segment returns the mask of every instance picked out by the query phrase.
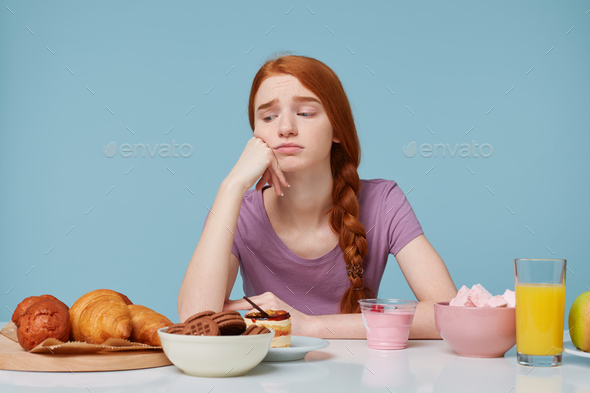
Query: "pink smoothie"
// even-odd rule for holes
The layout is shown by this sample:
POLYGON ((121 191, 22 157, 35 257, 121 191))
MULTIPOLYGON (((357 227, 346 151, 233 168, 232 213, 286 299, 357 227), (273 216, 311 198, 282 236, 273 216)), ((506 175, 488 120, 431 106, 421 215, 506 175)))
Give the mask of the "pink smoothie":
POLYGON ((407 346, 407 342, 414 314, 413 310, 397 310, 391 311, 387 310, 379 312, 375 311, 363 310, 362 313, 367 335, 368 347, 374 349, 405 349, 407 346))

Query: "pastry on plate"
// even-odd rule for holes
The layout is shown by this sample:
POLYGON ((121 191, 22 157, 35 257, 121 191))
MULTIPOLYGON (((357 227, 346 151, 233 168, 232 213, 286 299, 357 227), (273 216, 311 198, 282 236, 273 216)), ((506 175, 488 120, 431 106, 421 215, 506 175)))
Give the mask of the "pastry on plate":
POLYGON ((110 338, 116 338, 127 339, 131 336, 133 325, 131 315, 125 300, 118 292, 106 289, 100 289, 89 292, 82 296, 74 303, 70 309, 71 335, 73 340, 85 342, 93 344, 101 344, 110 338))
POLYGON ((264 310, 270 316, 266 317, 259 312, 250 312, 243 317, 247 326, 256 325, 263 326, 269 329, 274 329, 275 334, 271 344, 271 348, 282 348, 291 346, 291 325, 290 314, 284 310, 264 310))
POLYGON ((46 294, 39 296, 31 296, 26 298, 18 304, 13 314, 11 319, 14 324, 17 324, 20 317, 22 317, 30 306, 40 300, 45 299, 50 299, 59 300, 51 295, 46 294))
POLYGON ((63 342, 68 342, 70 331, 69 311, 67 306, 62 302, 54 298, 41 298, 26 309, 26 312, 18 320, 17 325, 17 336, 19 343, 25 350, 29 351, 47 339, 54 338, 63 342))
POLYGON ((169 326, 173 324, 168 318, 144 306, 130 304, 127 307, 130 312, 133 326, 131 337, 131 341, 143 343, 153 346, 162 346, 157 332, 158 329, 169 326))

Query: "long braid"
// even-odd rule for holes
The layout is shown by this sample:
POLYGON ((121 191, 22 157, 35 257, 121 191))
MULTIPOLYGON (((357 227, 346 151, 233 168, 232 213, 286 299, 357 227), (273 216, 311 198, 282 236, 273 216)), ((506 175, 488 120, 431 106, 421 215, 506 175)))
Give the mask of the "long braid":
POLYGON ((368 251, 365 228, 359 220, 359 205, 357 196, 360 188, 360 181, 355 164, 348 159, 339 145, 334 143, 332 150, 333 194, 333 205, 330 218, 330 224, 333 230, 339 234, 339 245, 343 252, 343 256, 346 263, 347 271, 351 285, 346 291, 340 301, 340 313, 360 313, 360 306, 357 300, 376 297, 370 288, 364 286, 362 277, 363 269, 363 261, 368 251))

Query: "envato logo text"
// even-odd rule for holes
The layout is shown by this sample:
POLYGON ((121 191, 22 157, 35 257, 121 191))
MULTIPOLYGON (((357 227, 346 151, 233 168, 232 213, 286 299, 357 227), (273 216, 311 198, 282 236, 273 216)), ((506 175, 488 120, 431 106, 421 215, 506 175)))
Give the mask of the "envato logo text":
POLYGON ((422 157, 427 158, 432 157, 437 158, 437 154, 442 153, 442 157, 446 159, 446 152, 453 159, 458 152, 458 156, 462 158, 478 157, 489 158, 493 153, 493 148, 490 144, 486 143, 479 145, 473 140, 471 145, 467 143, 460 144, 455 144, 453 148, 448 144, 437 143, 433 145, 426 143, 421 145, 419 149, 417 147, 417 143, 413 141, 403 148, 403 154, 409 158, 414 157, 418 151, 422 157))
MULTIPOLYGON (((154 158, 157 152, 159 157, 166 158, 176 158, 180 157, 187 158, 191 156, 193 152, 193 148, 192 145, 186 143, 181 145, 176 144, 174 140, 172 140, 172 146, 166 143, 162 144, 156 144, 152 149, 149 144, 138 143, 133 145, 126 143, 120 145, 119 149, 119 154, 124 158, 130 158, 133 154, 133 158, 137 158, 138 152, 141 148, 141 154, 144 159, 147 153, 149 157, 154 158), (176 148, 179 147, 178 154, 176 148)), ((106 157, 111 158, 117 154, 117 146, 115 142, 111 142, 105 147, 103 147, 103 153, 106 157)))

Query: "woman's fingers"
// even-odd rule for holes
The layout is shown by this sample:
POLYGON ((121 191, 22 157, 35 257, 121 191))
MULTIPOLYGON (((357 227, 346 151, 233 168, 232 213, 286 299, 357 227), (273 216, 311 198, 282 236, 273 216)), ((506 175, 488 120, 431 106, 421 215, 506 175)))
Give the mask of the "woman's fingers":
POLYGON ((289 185, 280 167, 276 158, 272 152, 273 156, 270 163, 261 177, 257 183, 255 187, 257 191, 260 191, 265 185, 267 183, 273 187, 277 196, 281 196, 283 194, 281 186, 288 187, 289 185))
MULTIPOLYGON (((249 299, 263 310, 284 310, 290 313, 292 320, 297 321, 306 316, 306 315, 297 310, 293 307, 290 306, 270 292, 266 292, 260 295, 250 296, 249 299)), ((224 303, 223 311, 240 310, 245 310, 247 314, 251 312, 255 312, 259 311, 244 299, 237 299, 235 300, 229 300, 224 303)))
MULTIPOLYGON (((252 310, 252 305, 243 299, 237 299, 235 300, 231 300, 225 303, 223 307, 223 311, 238 310, 252 310)), ((251 300, 264 310, 266 306, 266 303, 260 299, 260 295, 258 296, 253 296, 248 298, 251 300)))
POLYGON ((257 191, 261 191, 264 186, 265 186, 267 182, 270 178, 270 173, 268 169, 267 169, 257 183, 255 187, 255 188, 257 191))
POLYGON ((272 170, 271 171, 271 178, 273 187, 277 196, 282 196, 281 182, 280 181, 276 173, 272 170))
POLYGON ((272 170, 273 169, 269 166, 260 179, 257 183, 256 185, 256 189, 257 191, 261 191, 264 186, 268 183, 269 185, 274 187, 276 192, 278 196, 280 196, 282 191, 281 191, 279 187, 278 193, 274 184, 280 184, 280 182, 277 177, 272 170))
POLYGON ((275 155, 275 159, 274 161, 271 165, 277 177, 280 181, 280 184, 284 186, 285 187, 289 187, 289 184, 286 179, 278 163, 278 160, 275 155))
POLYGON ((281 169, 275 155, 269 166, 266 170, 270 170, 272 180, 275 191, 278 196, 282 196, 283 193, 281 187, 288 187, 289 185, 281 169))

